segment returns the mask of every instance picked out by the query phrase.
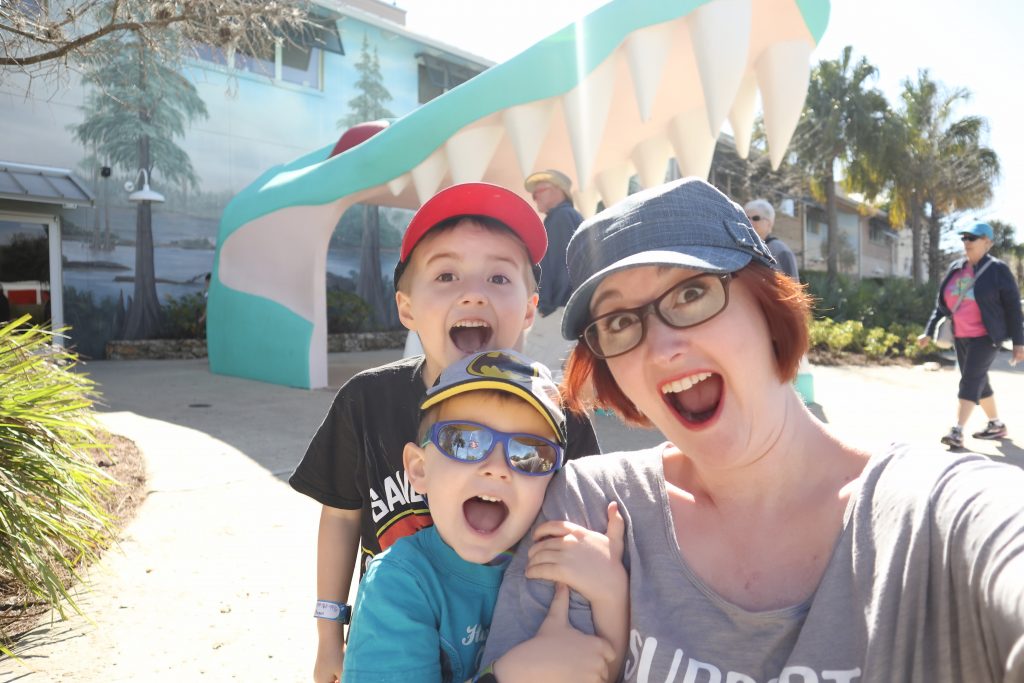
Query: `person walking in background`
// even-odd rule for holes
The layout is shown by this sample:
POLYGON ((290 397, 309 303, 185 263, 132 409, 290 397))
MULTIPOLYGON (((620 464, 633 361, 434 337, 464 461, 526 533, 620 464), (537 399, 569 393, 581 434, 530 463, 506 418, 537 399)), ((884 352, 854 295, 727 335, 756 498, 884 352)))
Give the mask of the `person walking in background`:
POLYGON ((963 429, 975 406, 979 403, 989 420, 986 428, 972 435, 979 439, 1001 439, 1007 437, 1007 428, 999 418, 992 387, 989 382, 988 371, 1003 341, 1009 338, 1013 341, 1012 364, 1024 360, 1024 318, 1022 314, 1019 289, 1008 266, 988 253, 993 244, 993 231, 990 225, 978 221, 960 233, 965 255, 952 264, 940 284, 934 309, 918 342, 922 347, 931 341, 941 318, 949 318, 954 330, 954 345, 961 377, 959 385, 957 421, 948 434, 941 438, 942 443, 954 448, 962 448, 964 443, 963 429))
POLYGON ((538 315, 528 336, 526 348, 530 355, 549 367, 557 381, 561 376, 561 369, 573 344, 562 339, 560 329, 563 309, 571 292, 566 264, 566 252, 569 241, 584 218, 574 207, 571 198, 571 180, 564 174, 556 170, 550 169, 531 174, 525 181, 525 188, 531 194, 538 211, 545 215, 544 224, 548 238, 548 249, 541 263, 541 278, 537 311, 538 315))
POLYGON ((771 233, 774 225, 775 213, 773 207, 766 199, 758 198, 747 203, 744 208, 746 214, 755 230, 768 247, 777 262, 781 270, 795 280, 799 280, 797 261, 794 253, 781 239, 771 233))

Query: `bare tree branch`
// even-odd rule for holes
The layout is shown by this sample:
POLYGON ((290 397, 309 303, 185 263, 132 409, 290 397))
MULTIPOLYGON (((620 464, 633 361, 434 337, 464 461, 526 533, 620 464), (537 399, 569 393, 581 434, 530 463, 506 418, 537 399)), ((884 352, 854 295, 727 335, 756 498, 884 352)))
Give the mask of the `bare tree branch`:
POLYGON ((60 75, 76 65, 103 60, 102 40, 131 32, 159 52, 166 61, 173 62, 192 52, 196 45, 204 44, 256 54, 272 49, 276 40, 287 40, 311 29, 308 0, 157 0, 55 0, 49 3, 0 2, 0 82, 13 74, 40 75, 40 70, 60 75))

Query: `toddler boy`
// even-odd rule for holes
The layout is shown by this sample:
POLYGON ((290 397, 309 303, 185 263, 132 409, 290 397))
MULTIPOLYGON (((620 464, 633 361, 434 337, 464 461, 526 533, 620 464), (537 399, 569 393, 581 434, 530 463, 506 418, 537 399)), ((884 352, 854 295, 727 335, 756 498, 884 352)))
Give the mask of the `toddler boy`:
MULTIPOLYGON (((461 682, 474 676, 486 640, 501 579, 510 551, 529 530, 539 510, 550 478, 562 466, 565 429, 557 391, 547 368, 508 349, 471 355, 444 370, 421 404, 422 416, 417 441, 405 445, 403 457, 409 484, 429 501, 434 526, 399 541, 372 561, 360 584, 342 682, 382 681, 461 682)), ((608 537, 578 527, 573 532, 590 535, 593 545, 575 542, 563 547, 563 553, 578 553, 570 560, 560 560, 572 566, 586 564, 588 573, 605 581, 593 612, 598 634, 625 644, 626 612, 626 576, 621 564, 623 523, 617 513, 610 513, 608 537), (602 543, 615 549, 602 554, 591 551, 602 543)))

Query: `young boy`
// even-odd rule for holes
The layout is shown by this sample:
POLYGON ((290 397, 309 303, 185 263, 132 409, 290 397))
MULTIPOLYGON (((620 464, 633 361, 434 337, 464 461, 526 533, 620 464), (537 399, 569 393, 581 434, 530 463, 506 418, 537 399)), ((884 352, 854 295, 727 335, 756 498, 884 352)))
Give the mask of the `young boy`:
MULTIPOLYGON (((521 348, 524 331, 532 325, 538 300, 536 267, 546 250, 547 237, 539 217, 527 203, 509 190, 483 182, 451 186, 435 195, 416 212, 404 236, 394 280, 401 323, 419 335, 426 353, 359 373, 342 387, 289 482, 293 488, 322 503, 317 552, 317 624, 319 643, 314 671, 314 683, 331 683, 340 677, 344 652, 343 627, 349 611, 345 605, 358 553, 362 572, 368 560, 398 539, 432 524, 426 504, 405 478, 401 456, 405 442, 415 441, 420 399, 446 366, 472 352, 495 348, 521 348)), ((591 422, 571 414, 567 424, 567 459, 600 452, 591 422)))
MULTIPOLYGON (((444 370, 420 406, 423 412, 417 441, 406 444, 402 457, 410 485, 429 501, 434 526, 397 542, 373 560, 360 584, 346 655, 342 683, 409 681, 424 683, 459 683, 475 676, 487 636, 504 568, 512 550, 533 524, 551 476, 563 465, 564 419, 556 389, 547 368, 507 349, 471 355, 444 370)), ((577 527, 572 531, 577 537, 561 546, 553 558, 539 558, 538 563, 562 562, 589 590, 596 632, 611 645, 606 651, 624 653, 627 627, 626 574, 621 562, 623 522, 616 510, 609 510, 608 536, 577 527)), ((550 650, 563 646, 546 635, 538 640, 550 650)), ((563 648, 556 656, 568 657, 584 653, 566 653, 563 648)), ((622 661, 611 657, 615 674, 622 661)), ((505 657, 525 656, 512 650, 505 657)), ((536 651, 524 655, 536 660, 536 651)))

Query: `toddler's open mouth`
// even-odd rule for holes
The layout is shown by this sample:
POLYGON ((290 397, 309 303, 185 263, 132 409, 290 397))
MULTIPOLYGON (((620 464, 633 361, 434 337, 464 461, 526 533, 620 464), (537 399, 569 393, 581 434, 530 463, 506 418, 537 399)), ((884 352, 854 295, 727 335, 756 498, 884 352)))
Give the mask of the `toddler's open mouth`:
POLYGON ((481 533, 492 533, 501 525, 508 516, 509 510, 507 506, 501 499, 491 496, 482 495, 471 498, 464 502, 463 511, 467 524, 474 530, 481 533))

